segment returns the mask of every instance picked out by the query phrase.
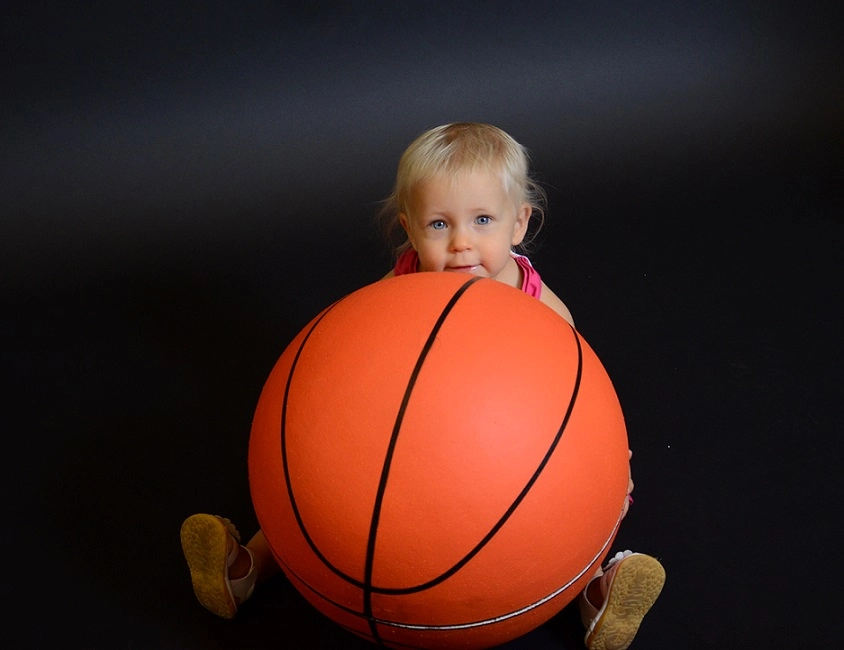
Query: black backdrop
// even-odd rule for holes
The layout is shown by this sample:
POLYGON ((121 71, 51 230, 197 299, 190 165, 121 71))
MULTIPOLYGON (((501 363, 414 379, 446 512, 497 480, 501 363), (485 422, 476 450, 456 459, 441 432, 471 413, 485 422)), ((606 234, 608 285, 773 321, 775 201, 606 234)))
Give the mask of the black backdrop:
MULTIPOLYGON (((282 578, 265 586, 233 623, 216 620, 195 603, 177 538, 180 521, 195 510, 226 514, 248 534, 255 529, 246 473, 246 446, 252 411, 269 370, 289 340, 320 308, 386 272, 391 259, 374 232, 373 217, 405 144, 430 125, 459 120, 495 122, 528 146, 551 201, 534 264, 572 310, 579 328, 610 371, 625 410, 635 459, 636 501, 617 543, 661 557, 668 571, 668 585, 633 645, 640 648, 804 647, 834 644, 842 637, 836 546, 841 503, 842 351, 839 320, 842 277, 842 116, 844 112, 839 17, 820 3, 527 3, 325 3, 305 8, 282 3, 28 3, 3 10, 2 164, 0 263, 4 389, 4 618, 8 635, 26 648, 67 641, 86 647, 369 647, 317 615, 282 578)), ((512 648, 580 648, 581 631, 573 611, 567 610, 512 648)))

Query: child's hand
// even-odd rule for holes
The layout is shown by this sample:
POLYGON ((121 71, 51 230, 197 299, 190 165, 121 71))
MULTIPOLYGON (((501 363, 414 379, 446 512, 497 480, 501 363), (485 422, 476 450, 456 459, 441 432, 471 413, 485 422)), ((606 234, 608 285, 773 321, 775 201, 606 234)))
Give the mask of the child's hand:
MULTIPOLYGON (((629 475, 628 484, 627 497, 625 501, 622 517, 623 518, 625 517, 633 500, 631 495, 634 488, 634 484, 632 478, 632 469, 629 469, 629 475)), ((632 459, 632 450, 629 450, 629 459, 632 459)))

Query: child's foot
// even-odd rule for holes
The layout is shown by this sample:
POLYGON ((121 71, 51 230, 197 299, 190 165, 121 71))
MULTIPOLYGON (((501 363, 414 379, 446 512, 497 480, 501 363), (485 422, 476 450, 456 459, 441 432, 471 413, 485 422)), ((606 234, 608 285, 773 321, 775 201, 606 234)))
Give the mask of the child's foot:
POLYGON ((214 614, 227 619, 233 618, 237 611, 237 607, 251 596, 256 578, 252 553, 247 548, 240 546, 240 535, 234 526, 228 519, 206 514, 194 514, 183 522, 180 533, 182 548, 190 570, 194 592, 202 605, 214 614), (229 573, 232 566, 238 558, 241 549, 247 553, 250 564, 245 576, 230 579, 229 573))
POLYGON ((630 646, 644 617, 659 596, 665 581, 665 570, 657 560, 647 555, 625 551, 616 554, 607 565, 602 574, 592 579, 580 596, 580 609, 586 631, 585 642, 589 650, 625 650, 630 646))

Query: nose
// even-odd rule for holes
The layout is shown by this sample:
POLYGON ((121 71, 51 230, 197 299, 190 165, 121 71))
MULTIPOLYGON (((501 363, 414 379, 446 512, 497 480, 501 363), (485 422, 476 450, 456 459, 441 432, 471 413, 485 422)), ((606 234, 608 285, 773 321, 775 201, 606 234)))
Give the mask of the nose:
POLYGON ((459 252, 471 249, 471 238, 468 232, 463 228, 453 230, 450 242, 450 248, 452 252, 459 252))

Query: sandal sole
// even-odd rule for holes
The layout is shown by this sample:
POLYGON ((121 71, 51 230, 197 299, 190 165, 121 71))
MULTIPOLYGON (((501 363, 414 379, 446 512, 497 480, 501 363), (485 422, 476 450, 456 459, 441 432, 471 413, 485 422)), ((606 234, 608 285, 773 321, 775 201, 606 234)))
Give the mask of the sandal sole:
POLYGON ((233 618, 238 610, 226 583, 227 571, 227 551, 229 532, 221 519, 211 515, 197 514, 186 519, 182 525, 180 533, 182 549, 190 570, 194 593, 201 604, 207 609, 218 616, 227 619, 233 618))
POLYGON ((621 561, 607 596, 607 603, 603 616, 586 642, 587 647, 591 650, 626 650, 634 639, 644 617, 654 604, 664 586, 665 578, 665 570, 659 562, 650 556, 635 554, 621 561))

